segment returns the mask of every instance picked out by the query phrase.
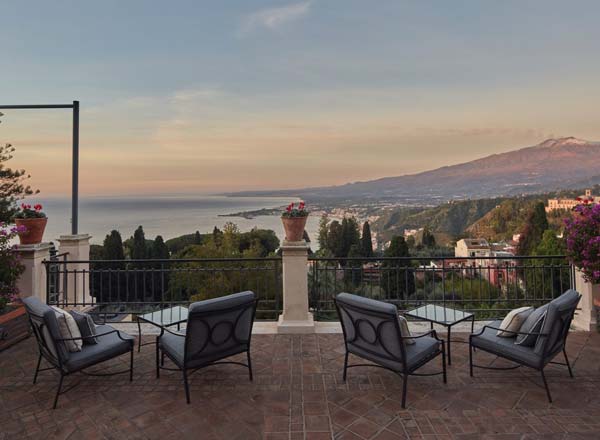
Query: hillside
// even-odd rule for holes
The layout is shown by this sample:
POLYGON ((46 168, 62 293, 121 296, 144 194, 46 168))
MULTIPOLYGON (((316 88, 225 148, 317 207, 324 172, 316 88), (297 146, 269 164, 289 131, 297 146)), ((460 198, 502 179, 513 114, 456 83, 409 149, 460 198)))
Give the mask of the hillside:
POLYGON ((496 154, 468 162, 416 174, 382 178, 370 181, 353 183, 337 186, 291 190, 234 193, 238 196, 248 195, 295 196, 310 200, 331 199, 340 200, 395 200, 413 204, 423 203, 423 200, 440 203, 456 199, 510 196, 537 193, 592 185, 600 183, 600 142, 592 142, 567 137, 558 139, 549 139, 537 145, 500 154, 496 154))

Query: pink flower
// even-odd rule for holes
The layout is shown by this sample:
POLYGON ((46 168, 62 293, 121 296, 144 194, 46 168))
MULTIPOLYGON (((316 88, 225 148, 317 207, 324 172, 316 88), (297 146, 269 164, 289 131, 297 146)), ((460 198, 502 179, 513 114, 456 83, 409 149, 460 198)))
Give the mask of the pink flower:
POLYGON ((40 204, 36 204, 34 207, 35 210, 38 211, 42 210, 42 205, 40 204))

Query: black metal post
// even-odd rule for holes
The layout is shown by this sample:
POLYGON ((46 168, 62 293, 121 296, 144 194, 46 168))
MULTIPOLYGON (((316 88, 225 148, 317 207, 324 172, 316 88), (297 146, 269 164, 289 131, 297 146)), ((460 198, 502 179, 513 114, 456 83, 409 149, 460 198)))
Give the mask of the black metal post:
POLYGON ((73 235, 78 235, 78 190, 79 168, 79 101, 73 101, 73 128, 72 151, 72 221, 71 230, 73 235))
POLYGON ((78 234, 78 188, 79 166, 79 101, 73 101, 73 104, 52 104, 18 105, 0 105, 0 109, 73 109, 73 125, 72 148, 72 206, 71 233, 74 235, 78 234))

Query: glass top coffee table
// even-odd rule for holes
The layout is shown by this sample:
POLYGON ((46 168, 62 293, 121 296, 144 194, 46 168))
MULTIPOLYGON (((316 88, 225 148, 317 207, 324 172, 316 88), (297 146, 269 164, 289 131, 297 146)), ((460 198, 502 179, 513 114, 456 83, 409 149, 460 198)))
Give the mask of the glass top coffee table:
POLYGON ((138 340, 139 341, 138 348, 138 352, 140 351, 142 345, 147 345, 152 344, 155 342, 150 342, 142 344, 141 339, 141 322, 152 324, 162 329, 166 327, 177 326, 177 330, 180 330, 180 325, 188 320, 188 307, 176 306, 175 307, 167 308, 137 316, 138 330, 139 335, 138 340))
MULTIPOLYGON (((451 329, 454 325, 464 321, 471 320, 471 333, 474 329, 474 314, 438 305, 429 304, 404 312, 404 315, 421 320, 430 322, 432 330, 434 323, 447 327, 448 364, 451 365, 451 329)), ((461 340, 456 340, 453 342, 466 342, 461 340)))

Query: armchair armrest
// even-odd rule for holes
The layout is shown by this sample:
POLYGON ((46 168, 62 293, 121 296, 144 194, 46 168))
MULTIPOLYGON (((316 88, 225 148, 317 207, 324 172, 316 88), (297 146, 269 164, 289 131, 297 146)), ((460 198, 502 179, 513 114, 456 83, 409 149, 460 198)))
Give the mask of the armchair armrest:
POLYGON ((436 339, 437 341, 444 342, 444 341, 437 336, 437 333, 435 329, 431 329, 431 330, 417 336, 410 336, 406 337, 402 336, 402 339, 416 339, 421 338, 426 336, 430 336, 436 339))
POLYGON ((489 325, 485 325, 480 329, 478 333, 473 333, 469 336, 471 337, 476 336, 480 336, 485 330, 487 328, 494 330, 506 332, 515 335, 521 335, 542 336, 548 336, 548 333, 532 332, 527 332, 511 331, 495 327, 493 327, 489 325))
POLYGON ((159 336, 160 338, 165 331, 176 336, 183 337, 187 336, 184 334, 186 333, 182 333, 175 331, 170 330, 166 327, 164 327, 160 330, 163 330, 159 336))
POLYGON ((128 341, 128 339, 123 338, 120 331, 116 329, 107 332, 94 335, 86 336, 87 337, 70 338, 66 338, 56 339, 57 342, 73 341, 80 340, 85 341, 83 340, 92 339, 111 334, 116 332, 118 337, 122 340, 124 341, 128 341))

